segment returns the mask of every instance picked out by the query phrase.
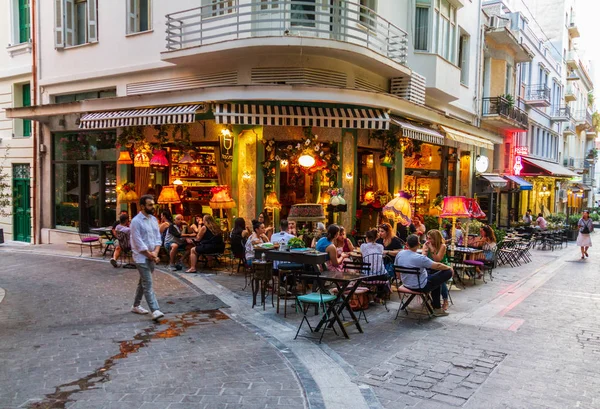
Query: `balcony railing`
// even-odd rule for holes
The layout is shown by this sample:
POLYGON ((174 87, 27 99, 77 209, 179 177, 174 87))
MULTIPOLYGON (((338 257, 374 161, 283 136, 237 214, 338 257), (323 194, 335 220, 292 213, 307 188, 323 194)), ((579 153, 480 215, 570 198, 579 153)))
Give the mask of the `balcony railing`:
POLYGON ((167 50, 172 51, 227 41, 261 37, 306 37, 345 42, 365 47, 401 64, 406 65, 408 37, 407 33, 370 9, 359 4, 348 1, 338 2, 325 6, 306 0, 253 0, 240 4, 235 0, 225 0, 219 2, 167 15, 166 32, 167 50))
POLYGON ((571 117, 571 111, 569 106, 562 106, 558 107, 553 107, 551 114, 551 118, 554 120, 561 120, 568 121, 571 117))
POLYGON ((540 104, 548 106, 550 105, 550 101, 551 91, 549 87, 544 84, 538 84, 536 85, 531 85, 526 88, 525 98, 526 102, 535 105, 540 104))
POLYGON ((506 99, 502 97, 488 97, 483 99, 483 109, 482 116, 489 116, 498 115, 504 118, 512 120, 524 127, 528 127, 528 114, 524 111, 516 107, 506 99))

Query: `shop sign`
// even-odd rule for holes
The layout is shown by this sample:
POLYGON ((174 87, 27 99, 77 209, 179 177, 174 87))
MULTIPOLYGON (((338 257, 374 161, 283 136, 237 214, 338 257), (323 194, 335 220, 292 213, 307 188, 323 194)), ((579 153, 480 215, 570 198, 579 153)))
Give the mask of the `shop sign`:
POLYGON ((233 135, 229 130, 225 129, 221 132, 220 139, 220 153, 221 161, 225 164, 233 160, 233 135))
POLYGON ((522 157, 520 156, 515 156, 515 162, 513 166, 513 169, 514 175, 518 176, 520 175, 523 168, 522 161, 522 157))
POLYGON ((475 167, 477 171, 477 172, 482 173, 486 172, 488 168, 489 164, 488 156, 480 155, 476 157, 475 167))
POLYGON ((521 156, 525 156, 529 155, 528 147, 526 146, 516 146, 515 149, 515 155, 521 156))

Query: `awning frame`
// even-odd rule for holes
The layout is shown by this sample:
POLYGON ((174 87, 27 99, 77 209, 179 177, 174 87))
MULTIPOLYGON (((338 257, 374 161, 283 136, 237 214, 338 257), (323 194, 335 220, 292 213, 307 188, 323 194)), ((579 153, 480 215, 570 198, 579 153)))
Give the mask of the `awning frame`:
POLYGON ((486 149, 493 150, 494 148, 494 142, 489 140, 472 135, 445 126, 441 126, 442 130, 446 132, 446 137, 451 140, 469 145, 480 146, 486 149))
POLYGON ((195 122, 195 116, 200 111, 206 112, 206 104, 194 104, 190 105, 182 105, 137 109, 110 111, 104 111, 85 114, 80 119, 79 129, 106 129, 133 126, 147 126, 173 124, 186 124, 195 122))
MULTIPOLYGON (((526 162, 530 165, 541 169, 549 174, 544 176, 546 176, 561 178, 569 178, 581 176, 560 165, 554 163, 546 162, 542 160, 527 157, 523 156, 522 160, 526 162), (556 173, 552 168, 559 171, 564 173, 556 173)), ((523 176, 537 176, 534 174, 523 174, 523 176)))
POLYGON ((426 143, 438 145, 444 145, 445 140, 442 134, 432 129, 420 126, 418 126, 394 117, 390 118, 392 124, 395 124, 401 128, 402 136, 405 137, 421 141, 426 143))

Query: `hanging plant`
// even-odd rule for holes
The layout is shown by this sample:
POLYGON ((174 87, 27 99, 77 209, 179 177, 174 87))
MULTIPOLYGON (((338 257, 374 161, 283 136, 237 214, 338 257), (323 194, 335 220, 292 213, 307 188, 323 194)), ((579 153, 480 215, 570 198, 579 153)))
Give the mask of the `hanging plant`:
POLYGON ((129 147, 137 144, 141 142, 145 139, 143 126, 133 126, 122 128, 120 133, 117 138, 117 148, 124 146, 129 147))
POLYGON ((191 150, 193 146, 191 139, 191 135, 189 129, 189 124, 177 124, 173 125, 172 134, 172 140, 176 147, 182 151, 191 150))

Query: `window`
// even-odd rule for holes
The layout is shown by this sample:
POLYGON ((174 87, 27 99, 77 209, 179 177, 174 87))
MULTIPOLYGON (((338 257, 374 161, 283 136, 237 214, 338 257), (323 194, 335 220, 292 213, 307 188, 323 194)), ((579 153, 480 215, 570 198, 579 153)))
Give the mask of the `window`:
POLYGON ((316 9, 314 4, 316 0, 291 0, 291 26, 296 26, 315 27, 315 15, 316 9), (307 3, 313 3, 311 4, 305 4, 307 3))
POLYGON ((202 0, 203 11, 202 12, 203 18, 212 17, 233 13, 234 0, 202 0))
POLYGON ((360 16, 359 18, 361 23, 367 27, 371 28, 376 29, 377 23, 377 18, 376 14, 377 6, 377 0, 360 0, 360 16))
POLYGON ((270 8, 272 9, 279 8, 279 4, 275 2, 275 3, 270 0, 260 0, 260 9, 263 10, 267 10, 270 8))
POLYGON ((457 15, 456 8, 450 4, 447 0, 435 0, 436 4, 435 15, 435 24, 437 31, 436 53, 452 63, 456 63, 456 55, 457 29, 456 21, 457 15))
POLYGON ((523 84, 528 84, 529 82, 529 63, 522 63, 520 64, 521 74, 521 80, 523 84))
MULTIPOLYGON (((31 106, 31 88, 29 83, 22 85, 21 89, 22 93, 22 106, 27 107, 31 106)), ((23 137, 31 137, 31 120, 23 120, 23 137)))
POLYGON ((108 90, 94 91, 71 94, 60 95, 54 96, 54 103, 65 103, 86 100, 104 98, 116 97, 116 89, 110 89, 108 90))
POLYGON ((417 0, 415 24, 414 46, 415 50, 428 51, 429 18, 429 10, 430 0, 417 0))
POLYGON ((29 0, 18 0, 18 43, 25 43, 30 41, 30 9, 29 0))
POLYGON ((138 33, 148 31, 152 29, 151 6, 151 0, 127 0, 127 34, 138 33))
POLYGON ((55 47, 58 49, 96 42, 98 41, 97 24, 97 0, 54 0, 55 6, 55 47))
POLYGON ((459 49, 458 64, 461 71, 461 76, 460 78, 461 84, 468 85, 469 75, 469 36, 466 34, 461 34, 459 44, 459 49))

